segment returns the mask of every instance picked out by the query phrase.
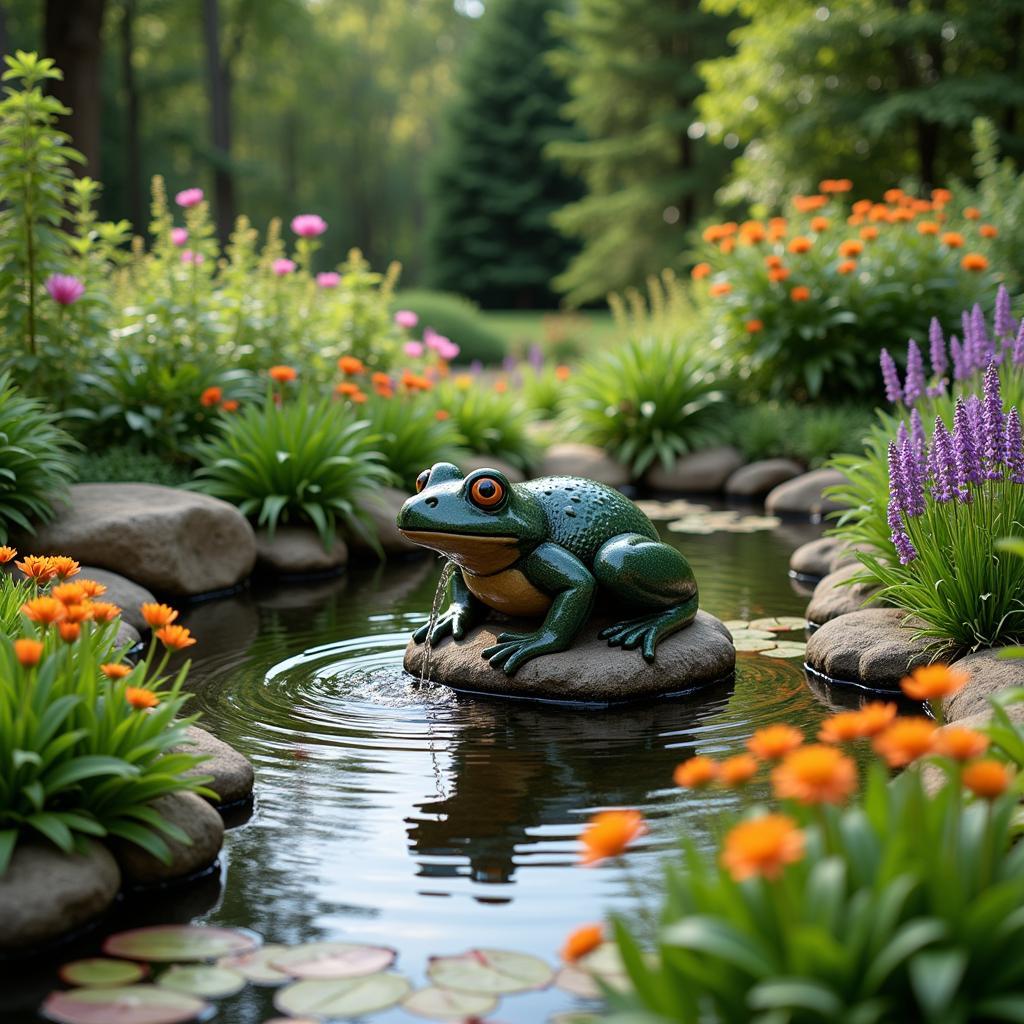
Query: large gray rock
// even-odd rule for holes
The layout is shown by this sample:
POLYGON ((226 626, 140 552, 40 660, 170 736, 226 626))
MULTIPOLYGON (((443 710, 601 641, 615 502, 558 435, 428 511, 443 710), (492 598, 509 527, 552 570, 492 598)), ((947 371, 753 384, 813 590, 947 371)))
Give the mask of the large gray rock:
POLYGON ((122 620, 119 625, 115 639, 115 646, 118 648, 133 648, 141 642, 141 634, 134 626, 129 623, 122 620))
POLYGON ((833 680, 858 683, 871 688, 898 690, 900 681, 913 668, 939 659, 937 652, 929 649, 927 640, 914 640, 913 634, 922 624, 899 609, 869 609, 849 613, 830 620, 812 634, 807 644, 806 661, 812 669, 833 680))
POLYGON ((137 886, 153 885, 188 878, 210 867, 216 860, 223 842, 224 825, 219 813, 204 800, 192 792, 177 792, 158 798, 151 803, 152 808, 168 821, 182 829, 192 841, 187 845, 164 836, 171 852, 171 861, 166 865, 136 844, 119 839, 110 844, 125 881, 137 886))
POLYGON ((816 586, 805 614, 810 623, 820 625, 840 616, 861 610, 878 589, 877 585, 848 582, 866 571, 860 563, 847 565, 828 574, 816 586))
POLYGON ((834 558, 846 549, 846 543, 838 537, 825 536, 801 545, 791 553, 789 564, 790 571, 798 575, 821 579, 838 567, 833 565, 834 558))
POLYGON ((981 713, 987 714, 991 711, 988 698, 1005 689, 1024 686, 1024 659, 999 659, 997 649, 982 649, 957 660, 956 668, 970 674, 970 679, 963 689, 944 700, 944 711, 948 721, 953 721, 981 713))
POLYGON ((629 470, 614 459, 599 447, 584 443, 568 442, 551 445, 547 450, 538 469, 537 476, 578 476, 594 480, 612 487, 620 487, 629 483, 631 478, 629 470))
POLYGON ((52 522, 40 527, 34 537, 21 540, 22 548, 41 554, 67 554, 80 562, 108 569, 161 594, 189 596, 231 589, 244 580, 252 570, 257 553, 251 525, 233 505, 206 495, 160 485, 100 483, 72 485, 69 500, 52 522))
POLYGON ((177 751, 206 756, 206 760, 186 774, 207 776, 212 775, 214 780, 206 785, 219 796, 215 803, 221 805, 231 805, 248 799, 252 796, 254 784, 254 771, 248 759, 228 744, 201 728, 193 725, 187 729, 187 742, 173 748, 177 751))
POLYGON ((803 466, 792 460, 784 458, 773 458, 753 462, 741 467, 731 474, 725 483, 724 488, 726 494, 741 497, 754 497, 764 495, 780 484, 803 473, 803 466))
POLYGON ((648 471, 645 478, 648 485, 657 490, 686 493, 719 493, 729 478, 744 462, 742 455, 736 448, 726 445, 682 456, 668 469, 658 463, 648 471))
MULTIPOLYGON (((366 514, 385 554, 423 554, 425 549, 411 542, 398 531, 396 522, 399 511, 410 495, 409 492, 390 487, 380 487, 360 498, 360 506, 366 514)), ((349 544, 352 549, 365 553, 373 550, 360 536, 353 532, 349 538, 349 544)))
POLYGON ((785 514, 819 516, 843 507, 833 499, 824 497, 822 492, 829 487, 844 484, 847 480, 841 472, 831 469, 818 469, 801 475, 777 486, 768 495, 765 502, 766 511, 770 514, 785 514))
POLYGON ((480 453, 471 453, 459 458, 459 467, 463 474, 468 474, 474 470, 487 468, 499 471, 512 483, 522 482, 527 478, 520 469, 501 459, 491 455, 480 453))
POLYGON ((49 843, 19 843, 6 872, 0 876, 0 951, 22 951, 57 938, 82 926, 101 915, 111 906, 120 888, 121 874, 113 857, 106 847, 89 840, 85 854, 65 854, 49 843))
MULTIPOLYGON (((654 664, 646 663, 639 652, 611 648, 596 635, 605 622, 596 619, 587 625, 570 650, 533 659, 511 676, 493 667, 481 656, 483 649, 495 643, 498 634, 505 631, 522 631, 536 628, 536 622, 489 622, 473 630, 462 642, 447 638, 430 652, 429 679, 458 689, 504 696, 560 701, 603 703, 636 700, 692 690, 728 677, 735 667, 735 652, 729 631, 718 619, 700 610, 693 624, 659 643, 654 664)), ((404 663, 407 672, 422 678, 425 668, 426 645, 409 642, 404 663)))
POLYGON ((299 575, 339 571, 348 563, 348 549, 344 540, 336 536, 330 549, 326 550, 316 530, 311 527, 295 526, 280 526, 275 530, 272 539, 264 528, 256 532, 257 560, 259 565, 270 572, 280 575, 299 575))

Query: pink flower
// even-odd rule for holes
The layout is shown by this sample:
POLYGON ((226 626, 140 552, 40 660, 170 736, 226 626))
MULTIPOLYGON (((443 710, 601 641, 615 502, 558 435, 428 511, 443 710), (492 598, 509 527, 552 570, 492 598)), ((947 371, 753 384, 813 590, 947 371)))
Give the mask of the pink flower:
POLYGON ((303 214, 294 217, 291 223, 291 228, 294 233, 303 237, 314 237, 323 234, 327 229, 327 222, 317 214, 303 214))
POLYGON ((424 332, 423 339, 427 348, 440 352, 443 347, 450 342, 448 338, 428 327, 424 332))
POLYGON ((422 343, 417 341, 409 341, 404 344, 403 349, 405 354, 412 358, 421 357, 424 351, 424 347, 422 343))
POLYGON ((415 328, 419 321, 419 317, 415 312, 408 310, 400 310, 395 312, 393 319, 396 325, 402 328, 408 329, 415 328))
POLYGON ((439 344, 436 348, 438 355, 446 361, 452 361, 460 352, 460 347, 446 338, 442 338, 443 344, 439 344))
POLYGON ((77 301, 85 292, 84 284, 76 277, 69 275, 53 274, 45 281, 45 288, 50 295, 59 305, 68 306, 77 301))
POLYGON ((280 277, 292 273, 296 268, 296 264, 291 260, 287 258, 279 258, 272 263, 272 269, 275 275, 280 277))
POLYGON ((203 190, 199 188, 193 187, 178 192, 175 197, 176 203, 183 208, 189 208, 197 205, 204 200, 203 190))
POLYGON ((181 254, 181 261, 186 264, 200 265, 204 262, 205 258, 202 253, 195 252, 190 249, 184 249, 181 254))
POLYGON ((334 272, 321 272, 316 275, 316 282, 319 287, 324 288, 332 288, 336 287, 340 284, 341 278, 339 274, 334 272))
POLYGON ((172 243, 176 246, 183 246, 188 239, 189 235, 187 229, 180 227, 175 227, 171 229, 170 236, 172 243))

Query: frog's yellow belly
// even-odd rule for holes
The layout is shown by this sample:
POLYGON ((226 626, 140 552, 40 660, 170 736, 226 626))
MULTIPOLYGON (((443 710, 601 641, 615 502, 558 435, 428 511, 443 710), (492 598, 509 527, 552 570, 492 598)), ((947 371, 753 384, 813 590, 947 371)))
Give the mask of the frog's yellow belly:
POLYGON ((468 588, 478 599, 488 606, 507 615, 521 617, 535 617, 545 615, 553 599, 534 586, 519 569, 509 569, 491 575, 480 576, 464 571, 463 577, 468 588))

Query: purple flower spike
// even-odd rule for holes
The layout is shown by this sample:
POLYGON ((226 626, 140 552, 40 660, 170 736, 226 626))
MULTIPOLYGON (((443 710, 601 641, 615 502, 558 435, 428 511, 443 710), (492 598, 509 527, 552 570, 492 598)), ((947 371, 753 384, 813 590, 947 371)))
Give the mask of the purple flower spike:
POLYGON ((941 325, 938 319, 933 317, 930 323, 929 332, 929 354, 932 372, 933 376, 941 379, 945 374, 948 367, 945 340, 941 325))
POLYGON ((972 322, 970 311, 964 310, 961 314, 962 338, 962 352, 967 375, 975 369, 975 329, 972 322))
POLYGON ((962 380, 969 375, 970 370, 964 350, 957 336, 953 335, 950 340, 950 352, 953 364, 953 371, 954 379, 958 381, 962 380))
POLYGON ((994 344, 988 333, 985 317, 980 304, 976 303, 971 312, 971 324, 974 337, 973 342, 976 359, 976 364, 979 369, 986 366, 993 361, 995 354, 994 344))
POLYGON ((1015 365, 1020 365, 1024 364, 1024 321, 1022 319, 1018 332, 1014 346, 1013 353, 1013 361, 1015 365))
POLYGON ((904 398, 907 405, 911 405, 925 394, 926 386, 922 356, 916 340, 911 339, 908 343, 904 398))
POLYGON ((908 516, 913 517, 923 515, 926 509, 924 494, 925 473, 926 468, 911 442, 905 442, 899 452, 901 478, 904 488, 902 499, 902 507, 908 516))
POLYGON ((997 339, 1001 340, 1004 346, 1012 343, 1017 330, 1017 324, 1012 314, 1010 297, 1005 285, 1000 285, 996 297, 994 321, 994 329, 997 339))
POLYGON ((910 436, 914 447, 919 456, 924 454, 926 447, 926 439, 922 421, 918 410, 914 409, 911 413, 910 420, 911 425, 910 436))
POLYGON ((544 362, 544 356, 543 351, 540 346, 535 343, 530 346, 528 354, 528 360, 529 364, 534 370, 538 372, 543 368, 544 362))
POLYGON ((892 358, 886 349, 882 349, 880 356, 880 362, 886 397, 890 403, 897 404, 903 401, 903 391, 896 366, 892 358))
POLYGON ((999 374, 994 363, 990 363, 985 373, 984 384, 983 425, 985 475, 987 479, 998 480, 1002 478, 1001 466, 1005 463, 1005 430, 1001 396, 999 374))
POLYGON ((962 502, 966 500, 967 492, 962 483, 955 455, 953 439, 941 418, 937 418, 933 438, 931 465, 933 478, 932 487, 932 495, 938 502, 948 502, 955 497, 962 502))
POLYGON ((983 481, 983 470, 977 442, 978 431, 972 421, 967 404, 962 399, 958 399, 955 406, 953 443, 958 466, 958 476, 964 483, 979 484, 983 481))
POLYGON ((1006 421, 1006 431, 1005 435, 1007 464, 1010 472, 1012 482, 1016 484, 1024 484, 1024 442, 1020 417, 1017 409, 1014 405, 1010 410, 1006 421))
POLYGON ((903 444, 909 440, 909 434, 905 422, 901 420, 898 426, 896 438, 896 444, 898 448, 902 448, 903 444))

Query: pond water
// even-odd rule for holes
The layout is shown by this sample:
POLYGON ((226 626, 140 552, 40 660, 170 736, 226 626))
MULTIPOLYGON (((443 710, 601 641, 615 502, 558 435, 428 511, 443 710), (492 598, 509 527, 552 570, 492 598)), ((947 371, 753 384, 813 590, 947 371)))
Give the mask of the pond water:
MULTIPOLYGON (((632 913, 658 880, 660 864, 681 833, 708 845, 738 802, 733 792, 684 792, 672 786, 672 768, 695 751, 720 755, 739 752, 753 728, 784 719, 812 731, 829 708, 810 688, 800 662, 740 653, 735 680, 690 699, 599 711, 471 698, 417 682, 402 672, 401 661, 409 632, 426 618, 440 566, 431 558, 351 570, 341 578, 314 584, 265 587, 189 609, 183 620, 199 637, 191 686, 205 726, 253 759, 257 802, 250 820, 228 832, 221 874, 193 887, 147 897, 124 908, 114 925, 194 920, 253 928, 269 941, 347 940, 395 946, 400 970, 418 984, 430 954, 458 953, 479 944, 532 952, 553 961, 566 932, 614 907, 632 913), (577 867, 579 833, 592 812, 612 805, 640 808, 651 830, 625 862, 588 869, 577 867)), ((689 557, 701 587, 701 606, 724 619, 802 614, 806 601, 786 576, 791 549, 819 533, 816 527, 787 525, 767 532, 664 535, 689 557)), ((506 999, 493 1019, 511 1024, 534 1024, 579 1003, 553 989, 506 999)), ((31 1008, 53 984, 53 963, 41 965, 0 1001, 4 1021, 35 1021, 31 1008)), ((272 990, 252 988, 221 1004, 219 1019, 236 1024, 257 1024, 272 1016, 272 990)), ((400 1010, 372 1017, 381 1023, 414 1020, 400 1010)), ((95 935, 61 959, 95 951, 95 935)), ((639 655, 610 650, 610 659, 639 655)))

